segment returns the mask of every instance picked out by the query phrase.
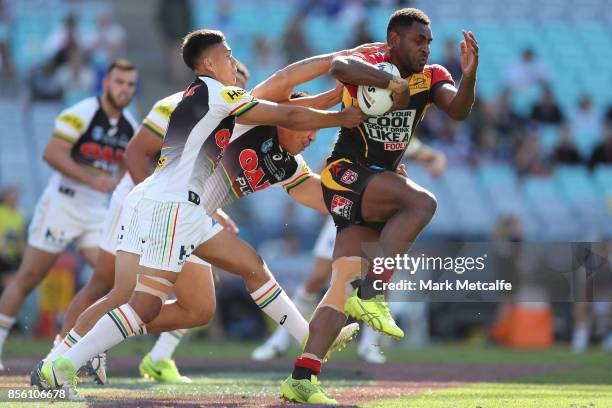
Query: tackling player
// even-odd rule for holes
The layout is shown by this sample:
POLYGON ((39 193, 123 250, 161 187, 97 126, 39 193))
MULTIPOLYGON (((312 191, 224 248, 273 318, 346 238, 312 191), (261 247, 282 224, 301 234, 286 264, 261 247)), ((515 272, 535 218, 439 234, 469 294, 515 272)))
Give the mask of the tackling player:
POLYGON ((25 298, 45 277, 59 255, 71 242, 75 243, 84 259, 91 265, 95 264, 98 253, 99 232, 103 225, 108 192, 118 184, 113 176, 122 160, 124 150, 135 132, 137 123, 126 109, 134 94, 138 77, 136 68, 130 61, 119 59, 108 66, 102 85, 103 91, 102 96, 88 98, 62 111, 56 119, 52 136, 44 151, 43 158, 54 170, 49 183, 39 201, 29 228, 28 241, 21 264, 15 277, 0 297, 0 353, 8 333, 25 298))
MULTIPOLYGON (((85 286, 76 294, 67 310, 62 327, 58 335, 59 339, 43 361, 52 359, 64 353, 83 336, 104 313, 126 302, 133 289, 135 277, 125 274, 115 275, 115 264, 117 233, 125 199, 134 186, 150 175, 153 169, 152 163, 157 162, 163 139, 169 118, 181 95, 176 93, 155 103, 136 134, 128 145, 125 154, 125 160, 128 170, 113 193, 108 209, 99 246, 99 255, 92 275, 85 286)), ((151 351, 142 361, 139 368, 142 375, 161 381, 176 383, 191 381, 180 374, 171 356, 186 332, 185 328, 167 333, 162 333, 151 351)), ((86 363, 88 371, 100 385, 106 383, 105 352, 86 363)), ((210 266, 193 256, 185 265, 184 270, 185 275, 200 274, 210 274, 210 266)), ((235 225, 220 209, 213 217, 226 228, 237 232, 235 225)), ((245 87, 249 74, 243 64, 237 63, 237 85, 245 87)), ((197 310, 203 319, 210 312, 206 310, 197 310)), ((37 373, 33 373, 32 386, 37 383, 37 373)))
MULTIPOLYGON (((44 378, 49 384, 67 383, 72 389, 76 384, 76 367, 80 367, 87 358, 113 346, 129 336, 140 334, 159 314, 168 293, 178 281, 183 264, 192 253, 227 270, 242 271, 245 265, 262 264, 262 260, 252 251, 243 251, 234 247, 236 237, 223 234, 206 214, 212 212, 211 204, 216 202, 205 184, 223 156, 229 144, 236 116, 248 124, 273 124, 298 130, 307 130, 341 125, 351 127, 360 123, 363 115, 358 110, 350 109, 339 112, 330 112, 298 107, 282 106, 263 101, 258 101, 242 89, 231 86, 235 81, 235 62, 222 34, 211 30, 200 30, 187 35, 183 48, 183 59, 199 76, 185 92, 181 101, 172 114, 158 166, 154 174, 130 193, 127 200, 133 203, 132 211, 123 215, 118 248, 132 264, 140 264, 134 292, 129 302, 111 311, 99 321, 85 337, 62 356, 44 365, 41 370, 44 378), (227 248, 235 248, 235 252, 229 253, 227 248)), ((269 287, 248 287, 261 302, 261 308, 266 307, 284 293, 274 281, 269 287)), ((277 322, 292 324, 284 310, 270 311, 277 322)), ((244 271, 245 276, 252 272, 244 271)))
POLYGON ((396 169, 416 127, 431 102, 455 120, 464 120, 468 115, 474 102, 476 74, 478 62, 478 46, 472 33, 464 31, 461 43, 461 65, 463 77, 457 90, 448 71, 440 65, 427 65, 432 37, 429 17, 418 9, 406 8, 393 12, 387 27, 388 52, 376 52, 335 58, 330 73, 346 85, 344 106, 356 104, 357 85, 366 85, 395 90, 393 111, 381 116, 372 117, 355 129, 342 128, 327 166, 321 174, 323 192, 328 209, 334 219, 337 229, 331 284, 310 320, 310 335, 303 353, 295 362, 294 371, 281 385, 281 397, 295 402, 337 404, 335 400, 325 394, 317 379, 323 359, 331 342, 345 322, 348 314, 367 323, 370 327, 396 338, 403 338, 403 332, 392 319, 382 293, 374 288, 374 281, 388 282, 394 270, 389 270, 380 275, 372 272, 362 247, 364 243, 380 242, 378 253, 369 256, 392 256, 404 254, 430 220, 436 210, 436 201, 432 194, 407 178, 397 174, 396 169), (372 65, 389 60, 399 69, 401 77, 394 77, 372 65), (360 286, 358 291, 346 299, 353 286, 360 286), (361 278, 362 264, 367 272, 363 282, 361 278))

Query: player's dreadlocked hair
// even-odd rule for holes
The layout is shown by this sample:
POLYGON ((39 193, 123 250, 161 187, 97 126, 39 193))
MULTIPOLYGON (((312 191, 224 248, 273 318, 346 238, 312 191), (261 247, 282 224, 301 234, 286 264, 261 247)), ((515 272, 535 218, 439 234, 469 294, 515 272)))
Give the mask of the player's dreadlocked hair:
POLYGON ((220 31, 217 30, 201 29, 189 33, 184 38, 182 44, 182 56, 185 63, 191 70, 195 70, 201 56, 210 46, 221 43, 225 40, 224 34, 220 31))
POLYGON ((387 37, 388 39, 391 32, 397 32, 399 28, 403 27, 407 27, 411 26, 413 22, 416 22, 428 25, 430 24, 430 19, 424 12, 419 9, 413 8, 404 8, 396 11, 392 14, 389 20, 387 28, 387 37))

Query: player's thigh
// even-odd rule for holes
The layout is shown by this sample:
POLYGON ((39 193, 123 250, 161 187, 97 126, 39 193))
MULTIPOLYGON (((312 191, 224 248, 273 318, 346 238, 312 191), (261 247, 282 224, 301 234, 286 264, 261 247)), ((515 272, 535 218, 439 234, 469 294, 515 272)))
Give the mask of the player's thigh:
POLYGON ((85 247, 79 249, 79 253, 90 266, 95 268, 97 266, 98 258, 100 252, 98 247, 85 247))
POLYGON ((114 298, 118 298, 123 299, 123 302, 127 302, 133 292, 136 285, 136 281, 139 267, 139 255, 132 253, 119 250, 116 254, 114 264, 114 282, 113 287, 109 295, 114 298))
POLYGON ((361 204, 361 214, 363 219, 368 222, 386 222, 395 214, 399 211, 405 208, 412 208, 416 211, 422 209, 428 210, 430 208, 435 211, 435 199, 431 193, 411 180, 390 171, 385 171, 372 176, 363 194, 361 204))
POLYGON ((115 255, 104 250, 98 249, 92 276, 89 282, 98 285, 102 285, 109 290, 114 286, 115 276, 115 255))
POLYGON ((211 317, 214 313, 216 301, 214 287, 214 282, 210 264, 195 262, 186 262, 175 283, 173 290, 176 297, 181 306, 190 311, 194 311, 199 314, 206 315, 211 317))
POLYGON ((355 256, 366 257, 367 253, 365 245, 377 243, 380 235, 377 230, 363 225, 349 225, 339 231, 336 238, 336 242, 334 250, 334 260, 343 257, 355 256))
POLYGON ((226 270, 232 273, 244 276, 248 274, 263 270, 266 268, 264 261, 253 248, 247 243, 234 234, 223 229, 213 237, 196 248, 193 253, 200 258, 218 267, 226 270))
POLYGON ((15 280, 27 286, 35 285, 41 281, 47 274, 55 262, 59 254, 46 251, 27 245, 24 252, 22 260, 15 277, 15 280))

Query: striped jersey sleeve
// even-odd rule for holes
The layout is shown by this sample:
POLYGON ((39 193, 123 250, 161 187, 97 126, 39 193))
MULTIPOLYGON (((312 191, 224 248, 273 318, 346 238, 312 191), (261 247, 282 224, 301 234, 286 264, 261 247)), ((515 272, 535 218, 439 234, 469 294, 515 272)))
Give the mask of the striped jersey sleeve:
POLYGON ((230 116, 238 117, 253 107, 257 105, 258 101, 255 97, 251 95, 245 90, 241 88, 233 86, 228 86, 221 88, 219 97, 210 100, 221 104, 226 114, 230 116))
POLYGON ((295 173, 286 179, 286 181, 281 184, 274 184, 277 185, 281 185, 288 193, 292 189, 296 187, 308 179, 313 176, 313 174, 310 168, 304 159, 300 154, 294 156, 297 163, 297 167, 295 173))
POLYGON ((81 136, 87 129, 95 113, 100 108, 96 97, 90 97, 62 111, 55 120, 53 132, 53 136, 73 144, 76 143, 81 136))
POLYGON ((181 92, 169 96, 156 102, 151 110, 142 122, 143 126, 148 128, 157 135, 163 138, 166 132, 171 114, 175 109, 181 98, 181 92))

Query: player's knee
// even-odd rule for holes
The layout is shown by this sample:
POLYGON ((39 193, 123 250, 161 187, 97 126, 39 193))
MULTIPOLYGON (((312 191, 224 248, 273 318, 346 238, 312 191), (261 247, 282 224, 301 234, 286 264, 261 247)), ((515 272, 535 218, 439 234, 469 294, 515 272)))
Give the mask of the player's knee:
POLYGON ((215 312, 215 301, 211 302, 200 302, 196 307, 189 309, 189 319, 190 327, 195 327, 202 326, 207 324, 211 321, 214 316, 215 312))
POLYGON ((426 190, 424 190, 418 193, 415 205, 418 212, 428 221, 432 218, 436 211, 437 207, 437 200, 433 194, 426 190))
POLYGON ((430 191, 424 190, 412 191, 402 194, 402 198, 400 199, 398 209, 397 207, 397 212, 404 212, 411 217, 417 217, 421 219, 425 222, 428 222, 434 215, 437 208, 437 201, 434 195, 430 191))
POLYGON ((144 324, 146 324, 154 320, 159 314, 161 310, 162 305, 159 298, 145 293, 135 292, 131 299, 130 298, 129 304, 144 324))

